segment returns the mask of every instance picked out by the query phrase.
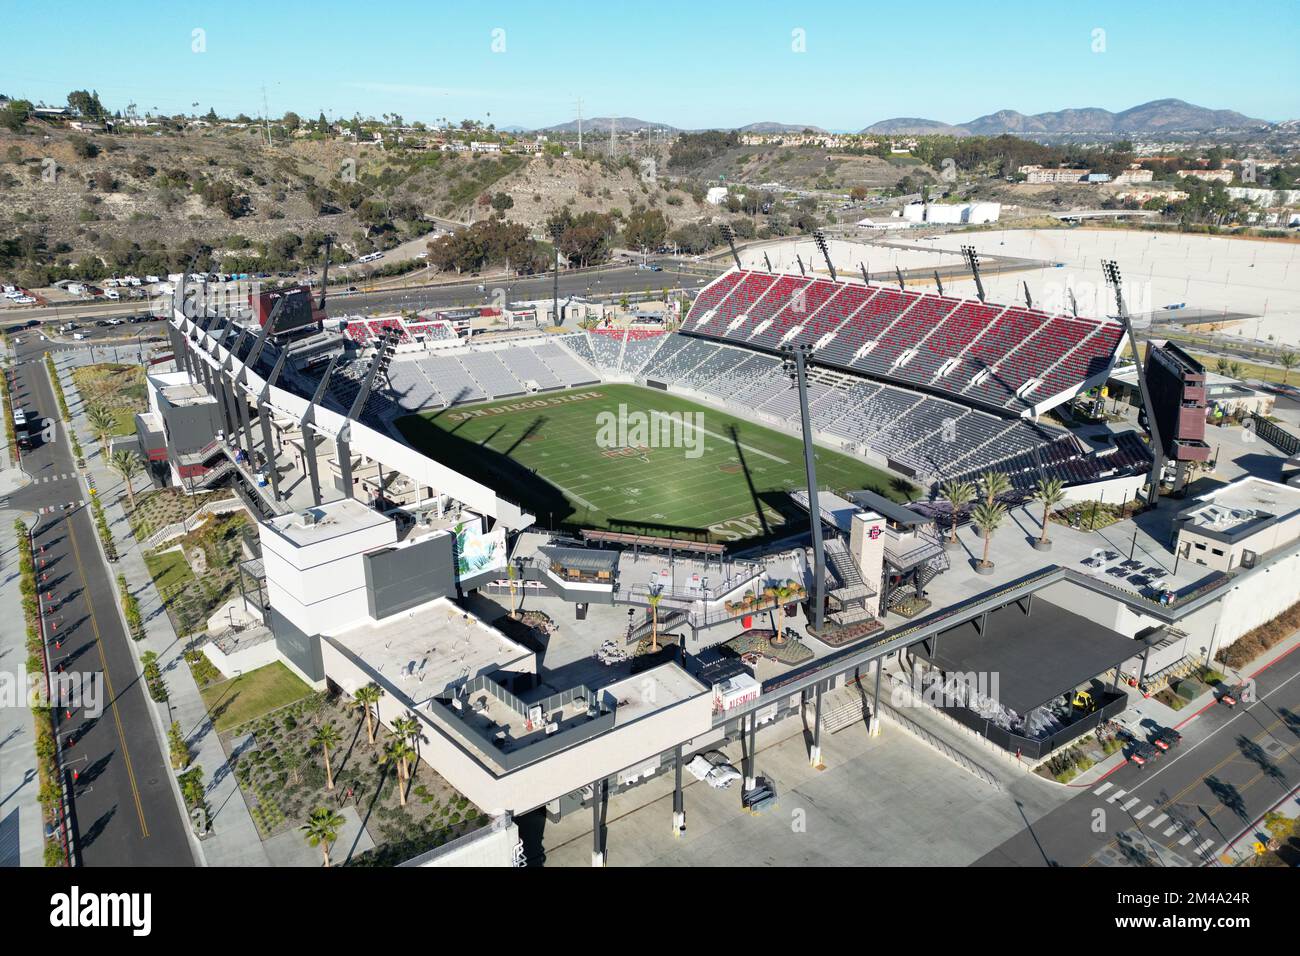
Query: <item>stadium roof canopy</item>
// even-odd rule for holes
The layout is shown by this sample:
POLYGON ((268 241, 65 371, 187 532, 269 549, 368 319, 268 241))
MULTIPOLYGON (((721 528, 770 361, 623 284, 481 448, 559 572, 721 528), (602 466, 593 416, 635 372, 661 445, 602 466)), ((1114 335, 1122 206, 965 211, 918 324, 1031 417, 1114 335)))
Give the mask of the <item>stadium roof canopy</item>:
POLYGON ((915 652, 947 673, 972 672, 998 676, 998 701, 1023 715, 1144 651, 1146 645, 1039 598, 1033 600, 1027 615, 1015 602, 990 612, 982 635, 978 618, 940 633, 936 638, 915 645, 915 652))

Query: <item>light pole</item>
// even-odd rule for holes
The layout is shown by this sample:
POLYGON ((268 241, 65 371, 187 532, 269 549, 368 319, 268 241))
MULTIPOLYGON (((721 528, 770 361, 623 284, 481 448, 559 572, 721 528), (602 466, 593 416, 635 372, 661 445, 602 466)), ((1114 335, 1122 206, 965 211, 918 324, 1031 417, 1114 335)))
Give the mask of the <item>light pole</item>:
POLYGON ((801 431, 803 443, 814 556, 813 633, 821 634, 824 623, 825 564, 819 503, 807 390, 806 364, 811 352, 811 346, 805 343, 795 346, 786 346, 781 349, 784 369, 798 391, 801 417, 801 431))

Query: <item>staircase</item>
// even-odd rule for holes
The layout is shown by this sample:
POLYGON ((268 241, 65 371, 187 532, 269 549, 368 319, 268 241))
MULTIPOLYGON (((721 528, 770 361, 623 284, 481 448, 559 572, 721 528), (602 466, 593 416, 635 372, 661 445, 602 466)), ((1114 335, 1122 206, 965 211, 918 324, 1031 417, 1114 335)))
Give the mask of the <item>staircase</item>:
MULTIPOLYGON (((661 610, 659 611, 658 630, 661 636, 675 627, 688 621, 686 611, 675 609, 661 610)), ((653 621, 648 620, 632 628, 627 637, 626 644, 630 646, 651 634, 653 621)))

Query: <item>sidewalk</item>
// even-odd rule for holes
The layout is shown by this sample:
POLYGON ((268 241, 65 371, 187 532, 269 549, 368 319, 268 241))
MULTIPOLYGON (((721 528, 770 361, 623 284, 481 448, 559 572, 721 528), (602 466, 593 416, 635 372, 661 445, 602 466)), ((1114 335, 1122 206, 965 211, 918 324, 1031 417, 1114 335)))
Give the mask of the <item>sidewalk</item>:
POLYGON ((191 766, 202 766, 208 804, 212 812, 210 833, 201 842, 192 836, 191 843, 199 863, 214 866, 267 866, 271 864, 189 668, 183 658, 186 644, 177 637, 143 558, 142 548, 135 540, 121 500, 126 500, 123 480, 108 468, 101 452, 84 419, 84 405, 69 373, 69 364, 60 362, 56 353, 56 365, 83 452, 118 549, 119 561, 109 567, 111 579, 125 574, 130 590, 139 602, 146 637, 136 643, 134 658, 139 672, 139 655, 150 649, 156 653, 166 681, 170 701, 152 704, 151 711, 165 759, 168 753, 166 730, 174 720, 179 723, 195 758, 191 766))
MULTIPOLYGON (((23 626, 0 627, 0 681, 8 682, 15 692, 24 694, 21 704, 0 707, 0 866, 44 866, 44 839, 42 831, 42 812, 38 797, 37 761, 34 749, 35 727, 32 711, 26 704, 26 635, 23 626)), ((21 518, 30 524, 32 515, 4 508, 0 517, 0 620, 21 623, 23 616, 18 570, 18 548, 22 545, 14 529, 14 522, 21 518)), ((28 485, 30 480, 12 457, 8 443, 0 443, 0 497, 28 485)), ((12 358, 7 348, 0 348, 0 362, 12 358)))

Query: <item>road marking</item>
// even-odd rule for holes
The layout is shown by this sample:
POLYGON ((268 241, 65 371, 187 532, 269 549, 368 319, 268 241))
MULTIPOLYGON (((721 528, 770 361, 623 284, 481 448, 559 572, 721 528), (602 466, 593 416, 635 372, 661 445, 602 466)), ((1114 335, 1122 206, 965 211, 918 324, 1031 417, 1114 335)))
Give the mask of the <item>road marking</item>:
POLYGON ((1192 836, 1189 834, 1182 837, 1178 842, 1178 846, 1184 846, 1191 842, 1192 836))
POLYGON ((1121 809, 1125 811, 1129 810, 1134 806, 1141 802, 1139 798, 1134 797, 1122 804, 1121 809))
MULTIPOLYGON (((103 675, 121 746, 124 763, 136 807, 142 835, 147 838, 149 833, 141 798, 138 788, 117 703, 117 696, 112 684, 102 638, 90 595, 87 593, 85 603, 101 660, 103 675)), ((74 559, 84 583, 89 591, 89 583, 81 559, 73 522, 67 522, 67 534, 72 547, 74 559)))
POLYGON ((1100 796, 1108 790, 1112 788, 1113 784, 1110 782, 1105 782, 1094 790, 1094 795, 1100 796))
POLYGON ((1154 829, 1158 828, 1162 824, 1168 819, 1168 815, 1162 812, 1159 816, 1149 821, 1148 825, 1154 829))
POLYGON ((1198 854, 1202 854, 1206 852, 1206 850, 1213 846, 1215 842, 1213 838, 1211 838, 1206 840, 1195 848, 1194 852, 1198 854))
POLYGON ((1128 792, 1118 788, 1106 801, 1108 803, 1113 803, 1123 797, 1128 792))
POLYGON ((1177 831, 1178 827, 1175 825, 1168 827, 1163 833, 1163 836, 1167 838, 1173 835, 1177 831))
POLYGON ((1139 821, 1152 812, 1154 808, 1148 804, 1147 806, 1137 813, 1134 818, 1139 821))

